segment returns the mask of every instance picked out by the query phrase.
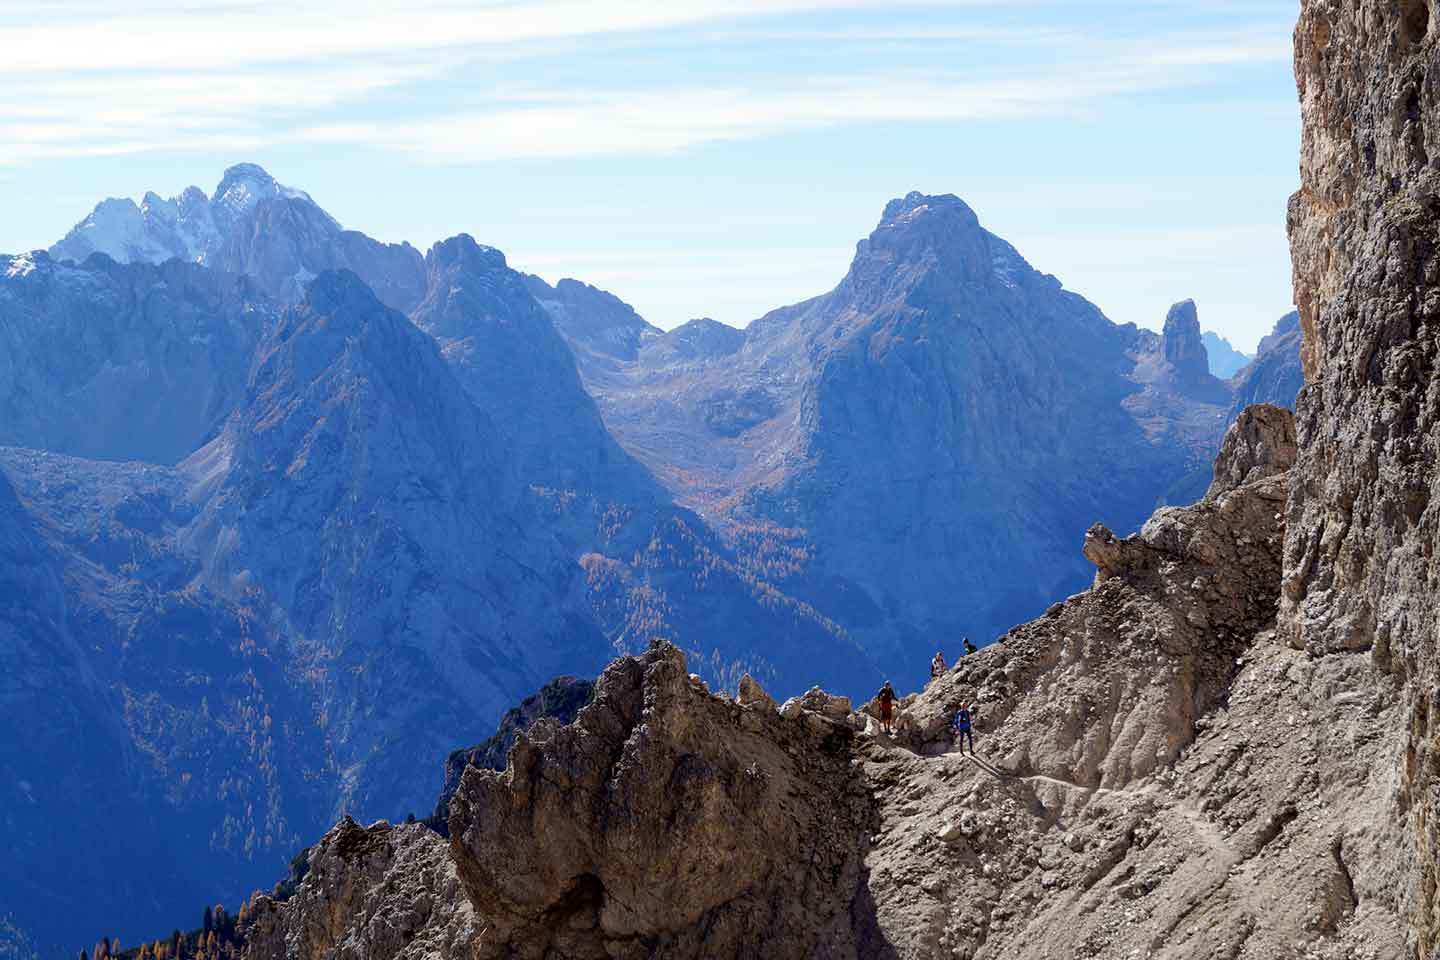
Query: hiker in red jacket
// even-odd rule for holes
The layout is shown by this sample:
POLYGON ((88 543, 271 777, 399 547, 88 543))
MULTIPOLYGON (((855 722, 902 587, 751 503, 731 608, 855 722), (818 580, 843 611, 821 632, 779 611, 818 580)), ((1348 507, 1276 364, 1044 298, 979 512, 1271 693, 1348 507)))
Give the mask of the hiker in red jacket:
POLYGON ((897 698, 890 681, 887 680, 877 695, 883 732, 888 735, 892 732, 891 730, 894 712, 894 705, 897 698))

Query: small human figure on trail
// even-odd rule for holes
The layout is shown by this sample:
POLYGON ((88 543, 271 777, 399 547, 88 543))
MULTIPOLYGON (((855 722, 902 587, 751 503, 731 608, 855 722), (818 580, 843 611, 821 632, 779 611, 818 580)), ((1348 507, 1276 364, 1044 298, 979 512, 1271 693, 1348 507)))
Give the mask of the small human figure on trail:
POLYGON ((894 705, 897 698, 890 681, 887 680, 882 687, 877 695, 879 706, 882 729, 885 734, 889 735, 891 731, 894 712, 894 705))
POLYGON ((967 636, 963 639, 963 644, 965 655, 974 654, 977 650, 977 648, 967 636))
POLYGON ((971 706, 962 704, 955 714, 952 723, 952 727, 960 753, 964 754, 964 743, 968 740, 972 757, 975 753, 972 730, 972 721, 973 711, 971 706))
POLYGON ((931 678, 933 679, 942 675, 946 669, 945 661, 942 653, 937 651, 931 663, 931 678))

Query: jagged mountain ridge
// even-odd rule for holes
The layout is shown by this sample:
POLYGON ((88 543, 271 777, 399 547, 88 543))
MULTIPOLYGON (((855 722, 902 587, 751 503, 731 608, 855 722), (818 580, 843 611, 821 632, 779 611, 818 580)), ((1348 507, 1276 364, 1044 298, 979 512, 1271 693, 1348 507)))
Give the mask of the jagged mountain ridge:
MULTIPOLYGON (((745 666, 776 678, 810 678, 817 663, 832 685, 874 671, 833 622, 740 566, 697 516, 676 507, 607 434, 558 334, 502 256, 462 237, 436 247, 416 318, 439 338, 383 304, 355 273, 324 271, 309 282, 304 300, 288 305, 255 279, 184 261, 121 264, 97 252, 78 265, 35 254, 0 261, 0 329, 25 341, 0 380, 36 411, 0 464, 18 491, 16 523, 40 532, 59 593, 43 614, 53 634, 17 629, 15 663, 32 663, 45 647, 73 651, 1 704, 10 730, 60 709, 62 738, 15 745, 8 799, 34 807, 0 898, 21 907, 46 950, 80 925, 124 915, 124 934, 165 925, 201 891, 229 902, 268 880, 305 837, 343 810, 369 816, 430 808, 442 761, 459 736, 478 741, 504 708, 556 673, 595 673, 609 657, 661 635, 685 644, 717 681, 745 666), (85 433, 44 430, 60 416, 105 421, 113 411, 72 406, 68 398, 101 379, 114 386, 122 415, 149 432, 97 431, 98 448, 84 447, 85 433), (86 842, 85 901, 49 865, 78 858, 43 825, 48 808, 102 828, 86 842), (210 363, 211 400, 195 405, 190 380, 160 376, 169 355, 210 363), (90 743, 104 745, 96 776, 114 788, 103 794, 57 785, 45 770, 86 770, 90 743), (106 885, 105 876, 124 872, 134 839, 174 866, 106 885), (77 370, 47 393, 30 388, 59 359, 77 370), (69 323, 89 350, 67 353, 52 334, 69 323), (63 457, 46 446, 115 460, 63 457)), ((234 223, 269 209, 263 199, 234 223)))
MULTIPOLYGON (((1231 398, 1226 385, 1209 375, 1193 304, 1178 309, 1164 336, 1110 322, 1092 305, 1026 263, 1010 244, 987 232, 962 200, 914 193, 891 202, 834 292, 772 312, 742 331, 698 320, 666 333, 643 331, 633 354, 595 351, 597 318, 572 305, 551 312, 573 347, 582 375, 615 435, 680 500, 715 521, 752 564, 788 572, 780 585, 833 616, 882 657, 921 671, 921 648, 966 632, 984 639, 1083 584, 1087 574, 1069 546, 1097 516, 1132 530, 1182 476, 1208 468, 1231 398)), ((640 329, 627 315, 613 336, 640 329)))
POLYGON ((259 165, 243 162, 227 169, 211 197, 194 185, 168 201, 148 192, 139 206, 129 199, 107 199, 48 251, 56 259, 82 263, 97 251, 120 263, 159 263, 176 258, 251 277, 268 296, 285 304, 302 300, 309 281, 325 270, 348 269, 360 275, 385 304, 406 312, 414 307, 426 290, 422 255, 408 244, 383 244, 355 231, 347 231, 305 192, 281 185, 259 165))

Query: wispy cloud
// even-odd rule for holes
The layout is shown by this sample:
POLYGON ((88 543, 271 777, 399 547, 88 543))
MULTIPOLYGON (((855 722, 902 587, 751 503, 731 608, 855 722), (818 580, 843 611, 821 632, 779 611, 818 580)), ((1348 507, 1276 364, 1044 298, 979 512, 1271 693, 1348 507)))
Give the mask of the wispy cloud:
POLYGON ((1245 42, 1149 50, 1099 63, 1086 58, 1016 76, 979 79, 902 73, 849 75, 761 89, 742 87, 684 87, 658 91, 617 90, 542 96, 540 104, 442 115, 419 120, 318 125, 297 131, 297 136, 308 141, 378 144, 438 162, 489 159, 663 153, 712 142, 747 139, 792 130, 874 122, 911 122, 1051 116, 1077 113, 1109 97, 1160 89, 1194 80, 1199 68, 1275 59, 1285 53, 1270 45, 1245 42))
POLYGON ((0 59, 0 74, 92 72, 163 67, 170 70, 228 68, 249 64, 308 61, 335 57, 508 44, 514 42, 674 28, 698 23, 810 11, 855 9, 876 5, 876 0, 606 0, 541 0, 469 3, 424 0, 403 4, 355 4, 325 0, 300 7, 274 3, 165 3, 106 5, 109 15, 101 15, 95 4, 78 4, 73 9, 90 11, 94 16, 66 18, 66 4, 46 5, 43 22, 3 22, 5 57, 0 59))
POLYGON ((273 143, 373 144, 440 163, 490 159, 669 153, 708 143, 749 139, 789 131, 874 122, 917 122, 1063 115, 1091 109, 1108 98, 1206 80, 1207 69, 1288 58, 1284 43, 1252 40, 1246 32, 1181 40, 1154 37, 1110 43, 1063 26, 1028 31, 1009 25, 936 23, 926 28, 923 11, 940 7, 996 7, 1000 0, 938 0, 905 4, 910 20, 869 27, 810 21, 811 38, 822 41, 1016 43, 1044 48, 1040 55, 1003 68, 905 70, 868 64, 824 78, 756 65, 741 76, 685 82, 663 74, 589 90, 577 80, 506 89, 471 78, 476 63, 521 58, 505 76, 544 76, 557 43, 704 27, 707 44, 748 43, 747 24, 776 38, 806 33, 791 22, 796 15, 841 15, 869 8, 895 9, 877 0, 529 0, 484 3, 420 0, 401 8, 323 0, 302 10, 270 2, 132 0, 122 16, 95 2, 48 5, 43 20, 0 12, 0 80, 8 89, 0 114, 0 167, 68 157, 125 154, 156 150, 245 150, 273 143), (543 66, 527 72, 526 55, 543 66))

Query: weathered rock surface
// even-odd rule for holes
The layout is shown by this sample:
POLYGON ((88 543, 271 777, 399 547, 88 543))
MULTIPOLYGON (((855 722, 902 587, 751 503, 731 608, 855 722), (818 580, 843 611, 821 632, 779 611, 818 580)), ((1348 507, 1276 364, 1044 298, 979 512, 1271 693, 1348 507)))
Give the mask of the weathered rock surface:
POLYGON ((1203 379, 1210 376, 1208 358, 1201 334, 1196 306, 1193 300, 1184 300, 1173 305, 1167 313, 1162 332, 1163 355, 1179 378, 1187 380, 1203 379))
POLYGON ((593 681, 575 677, 562 676, 546 684, 538 691, 502 716, 495 734, 478 745, 452 752, 445 760, 443 785, 431 823, 442 835, 448 835, 449 803, 458 789, 465 770, 469 765, 482 769, 504 770, 510 750, 518 737, 541 721, 553 721, 562 724, 570 723, 581 708, 592 699, 595 685, 593 681))
POLYGON ((490 928, 476 947, 477 957, 635 957, 744 956, 761 951, 776 958, 855 954, 858 936, 850 901, 864 884, 860 846, 873 827, 872 803, 851 760, 852 731, 845 726, 821 719, 819 726, 788 721, 760 703, 746 707, 711 694, 689 676, 683 654, 667 644, 613 664, 597 682, 595 699, 570 726, 547 732, 548 740, 519 739, 503 774, 469 768, 451 808, 451 845, 466 892, 490 928))
POLYGON ((364 828, 348 817, 335 826, 307 855, 305 879, 291 899, 280 905, 264 895, 254 899, 244 932, 249 957, 265 960, 469 960, 483 928, 468 900, 461 894, 459 879, 446 842, 422 824, 391 825, 383 820, 364 828))
POLYGON ((1399 685, 1404 706, 1376 744, 1375 777, 1387 777, 1385 821, 1398 824, 1408 838, 1403 860, 1367 882, 1385 883, 1409 922, 1407 957, 1434 957, 1440 949, 1440 620, 1435 553, 1440 539, 1440 398, 1436 330, 1440 320, 1440 179, 1433 160, 1440 137, 1440 49, 1434 5, 1427 0, 1322 2, 1305 0, 1295 34, 1295 66, 1303 114, 1300 190, 1290 199, 1289 226, 1307 386, 1298 408, 1299 457, 1290 496, 1280 635, 1320 664, 1359 658, 1379 682, 1399 685))

